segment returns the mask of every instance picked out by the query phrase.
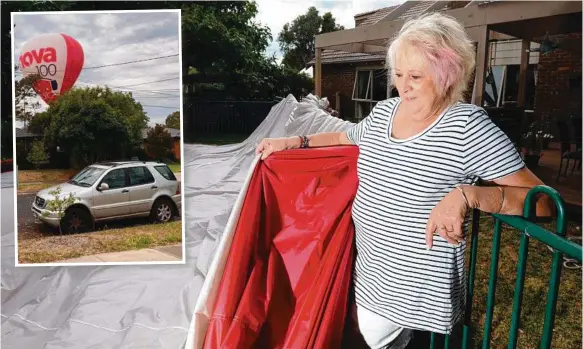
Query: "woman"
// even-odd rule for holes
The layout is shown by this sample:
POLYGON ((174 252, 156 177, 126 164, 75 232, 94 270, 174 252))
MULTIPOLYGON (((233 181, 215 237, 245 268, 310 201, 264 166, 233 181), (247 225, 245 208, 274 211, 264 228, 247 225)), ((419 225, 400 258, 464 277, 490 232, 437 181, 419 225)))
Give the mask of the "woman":
MULTIPOLYGON (((470 209, 477 208, 485 212, 521 216, 525 197, 530 188, 544 184, 527 169, 513 145, 504 133, 492 123, 483 108, 461 102, 475 65, 474 48, 462 26, 452 18, 439 14, 432 14, 407 22, 388 48, 386 60, 392 83, 397 89, 400 97, 379 102, 367 117, 346 132, 316 134, 307 136, 263 140, 256 149, 263 160, 273 152, 286 149, 343 145, 359 145, 358 174, 359 182, 352 213, 355 226, 357 255, 354 276, 357 318, 362 335, 371 348, 403 348, 414 329, 449 334, 463 313, 465 296, 464 258, 470 209), (479 180, 490 185, 474 186, 479 180)), ((549 199, 538 200, 537 215, 551 215, 552 209, 549 199)))

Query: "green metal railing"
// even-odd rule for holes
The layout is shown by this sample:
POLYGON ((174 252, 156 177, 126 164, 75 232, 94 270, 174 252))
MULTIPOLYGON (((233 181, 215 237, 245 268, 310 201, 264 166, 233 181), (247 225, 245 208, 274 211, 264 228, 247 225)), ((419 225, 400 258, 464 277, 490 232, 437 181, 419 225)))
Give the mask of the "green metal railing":
MULTIPOLYGON (((579 262, 582 261, 583 249, 580 245, 571 241, 566 238, 566 220, 563 200, 557 191, 547 186, 537 186, 529 191, 525 200, 523 217, 494 214, 495 224, 494 228, 486 309, 486 318, 484 327, 482 349, 490 349, 490 339, 492 331, 492 322, 495 300, 502 222, 520 231, 520 241, 518 263, 508 348, 513 349, 517 346, 519 322, 522 302, 529 241, 531 237, 547 245, 553 250, 551 272, 547 298, 542 337, 540 348, 546 349, 551 347, 557 297, 560 280, 563 254, 579 262), (555 204, 557 212, 556 232, 552 232, 532 222, 535 215, 536 202, 538 194, 545 194, 551 197, 555 204)), ((476 268, 480 211, 474 210, 472 223, 470 259, 469 264, 469 275, 467 281, 466 307, 463 321, 462 348, 469 349, 471 344, 471 322, 472 306, 476 268)), ((436 348, 438 335, 431 333, 430 344, 431 349, 436 348)), ((444 335, 444 348, 449 349, 450 343, 450 335, 444 335)))

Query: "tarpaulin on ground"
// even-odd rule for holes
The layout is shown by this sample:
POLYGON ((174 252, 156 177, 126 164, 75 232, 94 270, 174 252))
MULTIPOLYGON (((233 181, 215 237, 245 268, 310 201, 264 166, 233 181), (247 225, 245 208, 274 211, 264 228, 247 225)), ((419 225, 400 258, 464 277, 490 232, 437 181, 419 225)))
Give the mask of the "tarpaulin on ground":
POLYGON ((315 149, 287 151, 274 154, 257 165, 243 203, 214 307, 206 334, 204 348, 336 348, 340 346, 346 316, 354 250, 353 243, 354 232, 350 212, 357 186, 356 165, 358 151, 356 147, 335 147, 315 149))
POLYGON ((2 174, 1 284, 2 308, 2 348, 48 348, 183 348, 188 334, 192 336, 192 321, 194 313, 202 306, 197 300, 209 272, 208 267, 213 259, 236 200, 255 157, 253 148, 261 138, 344 130, 351 124, 332 117, 322 109, 325 101, 310 96, 300 103, 291 95, 273 107, 262 123, 247 140, 239 144, 224 146, 212 146, 185 144, 184 159, 185 216, 182 223, 186 225, 186 265, 172 265, 37 267, 15 268, 14 261, 15 226, 13 201, 16 184, 11 183, 12 172, 2 174))

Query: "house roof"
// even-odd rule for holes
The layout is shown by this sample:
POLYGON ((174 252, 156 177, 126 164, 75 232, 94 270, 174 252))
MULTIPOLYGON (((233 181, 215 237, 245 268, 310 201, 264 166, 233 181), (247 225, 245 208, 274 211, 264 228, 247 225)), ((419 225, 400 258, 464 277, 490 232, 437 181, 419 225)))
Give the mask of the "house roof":
POLYGON ((387 7, 355 15, 355 21, 363 19, 357 17, 365 17, 365 19, 360 23, 356 26, 360 26, 371 25, 377 23, 381 19, 398 7, 398 5, 387 7))
POLYGON ((394 19, 401 20, 406 20, 414 17, 419 15, 435 3, 437 1, 419 1, 419 2, 404 13, 396 18, 394 19))
MULTIPOLYGON (((170 128, 165 128, 170 134, 172 138, 181 138, 181 134, 180 129, 170 128)), ((142 135, 143 139, 146 139, 147 137, 148 132, 151 128, 152 127, 147 127, 142 130, 142 135)))
MULTIPOLYGON (((385 58, 385 52, 365 53, 357 53, 340 51, 328 50, 323 50, 321 58, 322 60, 322 64, 347 63, 370 62, 372 61, 375 62, 383 61, 385 58)), ((315 63, 315 57, 306 64, 309 66, 313 66, 315 63)))
MULTIPOLYGON (((329 50, 323 50, 322 55, 322 64, 345 63, 371 62, 382 62, 385 58, 385 52, 361 53, 357 53, 329 50)), ((371 11, 355 15, 355 22, 357 22, 357 27, 371 25, 375 24, 394 10, 400 6, 399 4, 394 6, 386 7, 371 11)), ((397 18, 401 19, 409 18, 422 12, 434 3, 434 1, 423 1, 415 5, 407 11, 397 18)), ((306 64, 310 66, 315 65, 315 57, 306 64)))
MULTIPOLYGON (((357 53, 329 50, 324 50, 322 53, 322 64, 345 63, 372 62, 371 61, 377 62, 383 61, 385 57, 385 52, 363 53, 357 53)), ((398 7, 400 5, 395 5, 357 14, 354 17, 358 27, 370 25, 374 24, 398 7)), ((313 66, 315 63, 315 57, 307 63, 307 66, 313 66)))
POLYGON ((41 137, 42 135, 43 134, 38 134, 30 132, 29 132, 27 128, 15 128, 16 138, 28 138, 41 137))
MULTIPOLYGON (((385 58, 385 52, 359 53, 346 52, 340 51, 322 50, 322 64, 370 62, 382 62, 385 58)), ((397 5, 357 14, 354 17, 358 27, 366 26, 375 24, 402 5, 397 5)), ((390 20, 406 20, 418 16, 430 7, 434 5, 438 1, 417 1, 414 5, 401 14, 390 20)), ((306 64, 309 66, 315 65, 315 57, 306 64)), ((470 1, 460 1, 458 5, 465 5, 470 1)), ((443 11, 449 8, 450 2, 446 6, 438 11, 443 11)))

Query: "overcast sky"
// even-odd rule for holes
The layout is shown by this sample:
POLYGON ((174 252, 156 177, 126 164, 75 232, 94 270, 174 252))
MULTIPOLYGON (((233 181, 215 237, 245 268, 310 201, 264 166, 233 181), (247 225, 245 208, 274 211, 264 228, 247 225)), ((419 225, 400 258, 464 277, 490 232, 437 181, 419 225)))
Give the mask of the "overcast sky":
MULTIPOLYGON (((49 33, 63 33, 75 38, 83 48, 85 57, 84 68, 120 63, 172 55, 177 56, 143 62, 92 69, 83 69, 75 86, 85 86, 106 85, 119 90, 132 91, 135 99, 143 105, 151 124, 164 122, 167 115, 180 109, 180 72, 179 13, 155 11, 149 12, 141 12, 137 12, 81 13, 69 13, 65 12, 33 14, 15 14, 13 18, 14 28, 14 58, 17 63, 21 47, 29 40, 40 34, 49 33)), ((46 105, 41 99, 41 103, 45 109, 46 105)), ((21 78, 17 73, 16 78, 21 78)))

